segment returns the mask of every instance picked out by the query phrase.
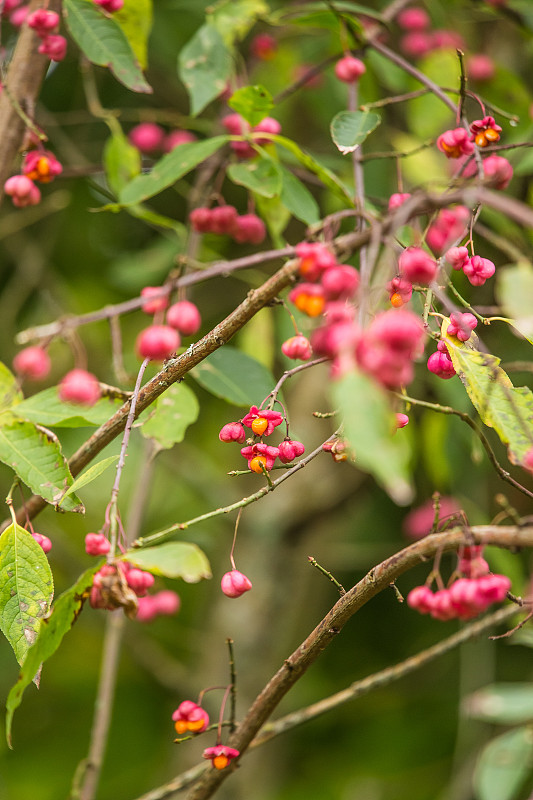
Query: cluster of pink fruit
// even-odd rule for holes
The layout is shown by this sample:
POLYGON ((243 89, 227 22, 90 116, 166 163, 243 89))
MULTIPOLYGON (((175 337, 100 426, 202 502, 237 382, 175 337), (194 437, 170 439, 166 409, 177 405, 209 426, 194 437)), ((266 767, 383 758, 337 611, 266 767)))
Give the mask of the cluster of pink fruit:
POLYGON ((136 341, 136 350, 141 358, 147 358, 158 361, 162 361, 170 357, 181 345, 181 335, 187 336, 195 334, 201 326, 201 316, 196 304, 186 300, 181 300, 169 306, 168 294, 161 296, 161 287, 146 287, 142 290, 141 295, 150 299, 141 307, 146 314, 157 314, 166 310, 166 324, 153 324, 142 330, 139 334, 136 341), (160 296, 153 297, 154 293, 160 296))
POLYGON ((400 41, 400 46, 404 53, 413 58, 421 58, 433 51, 444 48, 465 49, 464 39, 456 31, 444 30, 430 30, 431 20, 426 11, 421 8, 415 7, 401 11, 397 18, 398 25, 403 29, 404 33, 400 41))
MULTIPOLYGON (((222 123, 227 132, 231 135, 236 136, 246 136, 251 134, 264 133, 278 135, 281 131, 281 126, 278 121, 270 117, 266 117, 254 127, 250 126, 246 120, 237 113, 233 113, 225 116, 222 120, 222 123)), ((249 159, 256 156, 257 152, 251 144, 245 141, 232 141, 229 145, 239 158, 244 159, 249 159)), ((254 137, 255 144, 261 146, 268 145, 271 141, 269 137, 254 137)))
MULTIPOLYGON (((323 315, 323 323, 311 335, 311 346, 314 353, 332 359, 332 375, 337 378, 357 364, 388 388, 396 388, 411 381, 413 376, 413 359, 420 354, 423 348, 424 331, 421 321, 414 313, 401 309, 394 309, 378 314, 367 329, 363 331, 356 321, 354 300, 359 283, 359 274, 352 266, 338 265, 335 258, 322 243, 303 243, 297 246, 296 251, 300 261, 299 268, 300 274, 305 280, 290 291, 289 298, 299 310, 312 317, 323 315)), ((424 253, 424 262, 431 258, 424 253)))
POLYGON ((433 618, 444 621, 454 619, 468 620, 476 617, 494 603, 503 602, 512 584, 507 576, 499 574, 490 574, 488 565, 482 555, 483 548, 479 546, 465 547, 458 563, 458 572, 464 577, 459 577, 447 588, 443 588, 434 592, 426 585, 416 587, 408 594, 407 601, 409 606, 423 614, 430 614, 433 618))
POLYGON ((193 229, 199 233, 211 233, 219 235, 227 235, 233 238, 238 243, 260 244, 266 236, 266 229, 262 220, 256 215, 252 213, 240 215, 234 206, 224 204, 213 208, 203 207, 198 207, 191 212, 189 218, 193 229))
MULTIPOLYGON (((459 160, 459 175, 465 178, 470 178, 478 175, 478 167, 473 155, 476 147, 483 149, 499 141, 502 129, 491 116, 486 116, 479 120, 475 120, 470 126, 469 132, 466 128, 461 127, 444 131, 437 139, 437 147, 449 159, 459 160)), ((509 161, 505 158, 496 154, 492 154, 482 159, 483 177, 496 189, 505 190, 513 177, 513 168, 509 161)))
POLYGON ((35 185, 35 181, 42 183, 49 183, 62 172, 62 166, 52 153, 41 148, 31 151, 26 154, 22 167, 22 174, 12 176, 5 181, 4 188, 5 193, 12 198, 13 204, 18 207, 25 207, 31 205, 37 205, 41 199, 40 189, 35 185))
MULTIPOLYGON (((136 596, 135 618, 139 621, 148 622, 160 615, 173 615, 179 610, 180 604, 179 596, 171 590, 163 590, 148 596, 147 591, 154 585, 154 578, 151 573, 137 568, 124 561, 120 561, 116 564, 105 564, 94 575, 89 598, 90 605, 94 608, 101 609, 114 610, 125 605, 122 601, 122 592, 116 593, 109 587, 117 583, 125 583, 136 596)), ((86 534, 86 552, 91 555, 105 555, 110 550, 110 544, 104 534, 86 534)))
POLYGON ((224 425, 219 434, 220 442, 237 442, 242 444, 246 438, 244 427, 250 428, 255 436, 254 440, 241 449, 241 455, 247 460, 249 469, 258 474, 262 474, 264 470, 271 471, 277 458, 286 465, 305 453, 305 446, 300 442, 287 437, 276 447, 262 443, 262 436, 268 436, 285 420, 281 413, 268 409, 252 406, 249 411, 241 420, 224 425))
POLYGON ((56 12, 47 10, 43 7, 36 10, 25 17, 26 24, 34 30, 37 35, 41 39, 41 43, 38 48, 38 52, 49 57, 52 60, 58 62, 63 60, 66 54, 67 48, 67 42, 65 38, 57 33, 60 22, 60 17, 56 12))
POLYGON ((160 126, 152 122, 145 122, 139 124, 130 130, 128 136, 129 142, 141 152, 150 155, 159 152, 169 153, 177 146, 196 141, 197 137, 191 132, 179 129, 174 130, 168 133, 160 126))
MULTIPOLYGON (((191 335, 197 332, 201 324, 201 316, 196 305, 186 300, 178 301, 169 307, 168 292, 162 294, 162 287, 145 287, 140 294, 147 299, 142 308, 145 313, 156 314, 167 310, 166 317, 167 324, 153 324, 141 331, 137 338, 136 347, 139 357, 162 361, 167 358, 179 348, 181 343, 180 334, 191 335)), ((70 371, 63 377, 58 386, 59 400, 89 407, 94 405, 102 396, 100 384, 95 375, 84 369, 77 368, 70 371)), ((36 345, 22 349, 13 359, 13 367, 20 379, 43 380, 50 373, 51 361, 46 348, 36 345)))

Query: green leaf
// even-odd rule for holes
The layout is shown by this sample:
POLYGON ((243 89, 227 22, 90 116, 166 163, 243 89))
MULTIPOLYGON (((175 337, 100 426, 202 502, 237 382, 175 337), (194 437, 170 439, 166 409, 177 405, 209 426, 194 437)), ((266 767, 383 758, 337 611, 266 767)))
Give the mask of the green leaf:
MULTIPOLYGON (((323 14, 327 13, 331 19, 337 19, 337 16, 331 12, 324 12, 324 2, 312 2, 295 6, 282 8, 270 15, 269 20, 272 24, 319 24, 319 27, 324 27, 320 24, 313 21, 317 16, 320 20, 323 14)), ((361 4, 336 0, 335 5, 336 12, 346 12, 350 15, 354 15, 359 13, 371 18, 384 21, 383 15, 373 9, 361 4)), ((358 21, 351 16, 351 22, 355 24, 363 30, 358 21)), ((333 27, 329 23, 326 27, 333 27)))
POLYGON ((508 457, 513 464, 521 464, 526 454, 533 446, 533 394, 528 387, 514 387, 508 376, 500 366, 500 359, 490 354, 480 352, 474 349, 475 343, 468 342, 462 343, 455 337, 445 335, 450 320, 445 319, 442 326, 442 333, 445 337, 452 363, 480 417, 485 424, 495 430, 502 442, 508 446, 508 457))
POLYGON ((290 220, 290 213, 278 197, 270 198, 255 194, 256 209, 265 222, 267 226, 270 236, 275 247, 280 248, 284 246, 285 243, 280 236, 287 226, 290 220))
POLYGON ((119 399, 103 398, 90 408, 71 403, 64 403, 59 399, 56 387, 50 387, 19 403, 16 408, 16 417, 48 427, 72 427, 99 426, 109 419, 124 402, 119 399))
POLYGON ((219 32, 228 46, 232 46, 236 40, 242 40, 253 26, 257 18, 266 15, 269 10, 267 3, 262 0, 218 0, 220 1, 210 6, 207 11, 207 19, 219 32))
POLYGON ((316 224, 320 219, 320 209, 315 199, 311 193, 307 188, 289 169, 282 165, 278 165, 282 172, 282 187, 280 197, 282 203, 291 213, 294 216, 308 225, 316 224))
POLYGON ((128 88, 136 92, 151 93, 152 89, 145 79, 126 36, 116 20, 106 15, 90 0, 64 0, 63 11, 68 30, 88 60, 97 65, 109 68, 116 78, 128 88))
POLYGON ((385 391, 370 377, 360 372, 354 370, 332 383, 332 395, 334 403, 339 409, 344 422, 344 435, 354 451, 354 464, 363 470, 371 473, 385 489, 394 501, 402 506, 409 503, 413 495, 408 467, 409 455, 405 440, 400 431, 396 431, 396 418, 390 407, 389 399, 385 391))
POLYGON ((269 139, 283 147, 293 154, 300 163, 316 175, 322 182, 327 187, 340 197, 346 202, 353 206, 354 202, 349 190, 331 170, 319 163, 316 158, 300 148, 295 142, 282 135, 261 133, 256 135, 269 139))
POLYGON ((206 556, 198 546, 192 543, 174 542, 144 549, 135 549, 127 551, 122 559, 140 568, 156 574, 172 578, 181 578, 188 583, 195 583, 203 579, 207 579, 212 577, 210 566, 206 556))
POLYGON ((509 731, 494 739, 486 746, 482 752, 474 774, 474 788, 478 800, 513 800, 522 786, 526 778, 530 774, 533 755, 533 730, 529 727, 522 727, 509 731))
POLYGON ((270 198, 280 195, 282 183, 282 177, 280 169, 276 162, 272 159, 267 157, 261 157, 250 162, 235 163, 230 165, 227 170, 227 175, 233 183, 243 186, 259 195, 270 198))
POLYGON ((17 525, 11 524, 0 536, 0 628, 13 648, 17 661, 22 664, 30 647, 34 644, 38 634, 42 618, 48 613, 53 595, 53 579, 48 560, 42 548, 28 531, 17 525))
POLYGON ((159 446, 165 449, 169 449, 183 440, 187 427, 197 420, 199 413, 199 403, 193 391, 185 383, 176 383, 171 386, 156 402, 154 411, 141 428, 141 432, 145 437, 155 439, 159 446))
POLYGON ((465 712, 468 716, 487 722, 508 725, 523 723, 533 720, 533 685, 529 683, 498 683, 480 690, 466 698, 464 705, 465 712))
POLYGON ((117 454, 104 459, 94 464, 78 476, 73 483, 65 493, 63 497, 59 502, 60 507, 62 505, 64 498, 79 490, 79 489, 95 480, 98 477, 120 458, 117 454))
POLYGON ((206 390, 236 406, 248 406, 258 403, 271 392, 275 385, 275 381, 269 370, 253 358, 230 346, 226 346, 217 350, 191 371, 191 376, 206 390))
POLYGON ((271 93, 264 87, 260 85, 242 87, 235 92, 228 101, 228 105, 249 123, 253 128, 267 116, 269 112, 274 106, 271 93))
POLYGON ((70 589, 65 592, 57 599, 49 616, 41 621, 39 632, 36 642, 29 650, 25 659, 17 682, 11 689, 8 696, 6 706, 6 735, 9 746, 11 747, 11 731, 13 716, 15 711, 21 703, 24 691, 31 682, 42 664, 55 653, 66 634, 75 622, 88 595, 88 590, 92 583, 94 573, 102 566, 101 562, 86 571, 70 589))
POLYGON ((146 69, 147 65, 147 53, 148 39, 152 26, 152 19, 153 13, 152 0, 126 0, 122 9, 114 14, 114 17, 122 29, 142 69, 146 69))
POLYGON ((131 144, 120 128, 117 128, 105 144, 103 157, 107 181, 110 187, 117 196, 127 183, 128 183, 141 172, 141 155, 139 150, 131 144))
POLYGON ((196 116, 213 100, 225 90, 233 68, 232 57, 221 35, 213 25, 204 24, 181 50, 178 59, 178 73, 189 94, 192 115, 196 116))
POLYGON ((381 122, 381 118, 377 113, 366 111, 340 111, 333 119, 330 126, 331 136, 335 144, 342 154, 348 154, 353 152, 364 142, 367 137, 381 122))
POLYGON ((12 372, 0 361, 0 413, 10 408, 14 405, 19 403, 23 398, 22 392, 20 390, 16 379, 12 372))
POLYGON ((528 262, 523 262, 516 265, 498 269, 496 275, 497 282, 496 287, 496 294, 505 315, 513 318, 513 325, 520 333, 531 341, 533 334, 533 311, 530 300, 533 296, 533 266, 528 262))
MULTIPOLYGON (((71 485, 73 480, 57 439, 29 422, 18 421, 0 427, 0 460, 12 468, 20 478, 33 492, 52 504, 56 504, 65 489, 71 485)), ((76 494, 66 498, 62 506, 64 510, 83 513, 85 509, 76 494)))
POLYGON ((121 205, 135 205, 159 193, 170 186, 205 160, 219 149, 229 140, 228 136, 223 135, 196 142, 183 144, 161 158, 154 166, 151 172, 146 175, 140 175, 124 187, 119 196, 121 205))

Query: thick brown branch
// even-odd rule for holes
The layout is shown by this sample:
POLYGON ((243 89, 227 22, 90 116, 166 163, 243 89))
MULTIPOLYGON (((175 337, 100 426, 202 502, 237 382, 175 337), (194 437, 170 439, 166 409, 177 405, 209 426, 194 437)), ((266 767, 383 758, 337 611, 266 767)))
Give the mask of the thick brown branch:
MULTIPOLYGON (((285 695, 341 630, 348 620, 373 597, 388 586, 402 574, 422 561, 432 557, 438 551, 443 552, 457 549, 460 545, 493 544, 505 547, 533 547, 533 527, 513 527, 478 526, 466 530, 456 529, 446 533, 431 535, 397 553, 371 570, 364 578, 342 597, 306 639, 284 663, 257 697, 241 724, 229 739, 228 744, 241 752, 245 751, 262 726, 285 695)), ((223 771, 208 770, 199 780, 188 796, 188 800, 205 800, 213 795, 217 788, 233 772, 230 768, 223 771)))

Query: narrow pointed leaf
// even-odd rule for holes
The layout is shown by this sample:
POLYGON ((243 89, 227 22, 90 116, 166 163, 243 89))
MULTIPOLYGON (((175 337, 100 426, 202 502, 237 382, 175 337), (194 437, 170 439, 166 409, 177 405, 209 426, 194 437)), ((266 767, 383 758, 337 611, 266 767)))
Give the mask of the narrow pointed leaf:
POLYGON ((152 89, 145 79, 128 39, 116 20, 102 12, 100 8, 89 0, 64 0, 63 7, 66 24, 70 33, 88 60, 97 65, 109 68, 116 78, 128 88, 136 92, 151 93, 152 89))
MULTIPOLYGON (((0 460, 12 468, 19 477, 33 492, 52 504, 56 504, 65 490, 72 484, 73 479, 58 441, 29 422, 18 421, 0 427, 0 460)), ((67 511, 84 512, 83 504, 74 493, 63 501, 62 508, 67 511)))
POLYGON ((10 690, 6 705, 6 735, 9 746, 11 747, 11 731, 14 712, 20 704, 26 687, 30 684, 37 673, 41 665, 53 655, 60 645, 65 635, 69 631, 79 615, 84 602, 88 597, 94 573, 102 566, 102 561, 85 572, 72 587, 63 593, 55 602, 50 616, 42 620, 37 639, 26 655, 17 683, 10 690))
POLYGON ((66 497, 67 497, 93 481, 107 470, 110 466, 118 461, 119 457, 117 454, 104 459, 94 464, 77 477, 59 502, 61 507, 66 497))
POLYGON ((247 406, 257 404, 272 391, 275 381, 269 370, 250 356, 229 345, 214 352, 200 364, 191 371, 191 376, 205 389, 215 395, 237 406, 247 406))
POLYGON ((140 429, 144 437, 155 439, 160 447, 167 449, 182 441, 189 426, 197 420, 200 410, 198 401, 193 391, 185 383, 175 383, 156 401, 155 410, 140 429))
POLYGON ((210 566, 206 556, 200 548, 191 543, 173 542, 153 547, 127 551, 122 558, 131 564, 155 574, 173 578, 181 578, 188 583, 193 583, 212 577, 210 566))
POLYGON ((182 49, 178 59, 178 69, 179 75, 186 88, 189 95, 192 115, 197 115, 213 100, 225 90, 233 68, 232 56, 226 45, 222 36, 214 25, 206 23, 202 26, 182 49))
POLYGON ((10 525, 0 536, 0 628, 13 648, 17 661, 22 664, 27 652, 37 638, 42 618, 48 613, 53 595, 53 579, 48 560, 42 548, 28 531, 17 525, 10 525))
POLYGON ((380 116, 374 112, 352 111, 341 111, 333 118, 330 128, 332 139, 341 153, 346 154, 354 152, 365 140, 370 133, 380 124, 381 120, 380 116))
POLYGON ((140 175, 124 187, 120 194, 120 204, 125 205, 135 205, 159 193, 170 186, 205 160, 223 146, 228 140, 228 136, 219 136, 204 140, 183 144, 161 158, 154 166, 150 173, 146 175, 140 175))
POLYGON ((413 494, 408 466, 409 462, 409 451, 400 431, 396 431, 396 419, 390 408, 389 400, 385 391, 368 376, 354 369, 332 384, 332 395, 335 406, 339 408, 344 424, 344 435, 354 452, 354 465, 372 474, 397 504, 404 505, 410 501, 413 494))

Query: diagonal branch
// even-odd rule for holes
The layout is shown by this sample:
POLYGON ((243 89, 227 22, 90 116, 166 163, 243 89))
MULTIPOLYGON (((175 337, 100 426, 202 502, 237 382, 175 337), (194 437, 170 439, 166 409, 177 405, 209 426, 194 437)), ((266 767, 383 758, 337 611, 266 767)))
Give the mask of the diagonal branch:
MULTIPOLYGON (((397 579, 400 575, 438 553, 456 550, 460 545, 493 544, 508 548, 514 547, 533 546, 533 527, 503 526, 478 526, 466 529, 458 528, 446 533, 430 535, 397 553, 372 569, 364 578, 342 597, 318 625, 284 663, 257 697, 234 734, 229 738, 228 745, 244 752, 281 700, 343 628, 347 621, 371 599, 397 579)), ((234 768, 219 771, 210 769, 203 774, 188 796, 188 800, 205 800, 213 795, 224 780, 232 774, 234 768)))

